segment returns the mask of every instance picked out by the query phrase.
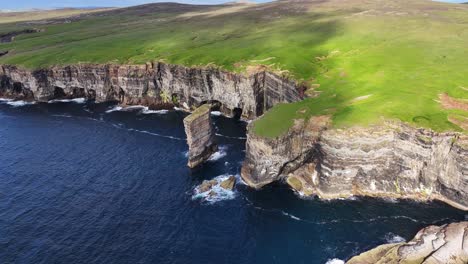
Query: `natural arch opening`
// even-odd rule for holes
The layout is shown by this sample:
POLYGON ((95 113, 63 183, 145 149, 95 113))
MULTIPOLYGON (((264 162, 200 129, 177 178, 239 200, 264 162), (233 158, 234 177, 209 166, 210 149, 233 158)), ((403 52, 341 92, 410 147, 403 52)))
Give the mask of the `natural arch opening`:
POLYGON ((59 87, 55 87, 54 89, 54 93, 53 95, 54 99, 60 99, 66 97, 66 94, 63 89, 59 87))

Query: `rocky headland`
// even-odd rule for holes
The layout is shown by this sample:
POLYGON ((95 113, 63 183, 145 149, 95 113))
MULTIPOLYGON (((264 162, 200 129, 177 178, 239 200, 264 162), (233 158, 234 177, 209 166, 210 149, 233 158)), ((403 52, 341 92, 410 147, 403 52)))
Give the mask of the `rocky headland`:
POLYGON ((242 169, 241 176, 248 185, 258 188, 275 181, 284 181, 303 196, 316 195, 324 199, 346 198, 353 196, 365 196, 399 198, 408 198, 418 200, 440 200, 463 210, 468 210, 468 136, 458 133, 438 133, 428 130, 414 128, 399 122, 385 122, 381 125, 363 128, 331 129, 327 115, 303 120, 296 120, 292 128, 285 134, 276 138, 261 137, 253 133, 250 124, 246 147, 246 157, 242 169))
POLYGON ((430 226, 420 230, 414 238, 408 242, 388 244, 382 245, 361 254, 350 259, 346 264, 367 264, 390 263, 413 264, 461 264, 468 263, 468 222, 462 222, 439 226, 430 226))

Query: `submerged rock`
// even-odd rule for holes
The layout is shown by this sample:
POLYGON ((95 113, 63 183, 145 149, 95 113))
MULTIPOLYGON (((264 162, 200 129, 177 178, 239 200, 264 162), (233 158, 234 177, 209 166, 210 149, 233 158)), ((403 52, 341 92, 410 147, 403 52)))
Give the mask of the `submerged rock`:
POLYGON ((200 193, 204 193, 210 191, 213 187, 214 186, 218 183, 216 179, 212 179, 214 180, 205 180, 197 187, 197 191, 200 193))
POLYGON ((188 159, 188 167, 193 168, 201 164, 210 158, 210 156, 218 150, 218 146, 215 142, 215 132, 211 120, 210 111, 211 105, 206 104, 201 106, 183 120, 186 134, 187 136, 187 142, 189 146, 188 159))
POLYGON ((365 264, 388 263, 415 264, 463 264, 468 263, 468 222, 462 222, 439 226, 430 226, 425 228, 418 232, 416 236, 411 241, 407 242, 388 244, 382 245, 361 254, 350 259, 346 264, 365 264))

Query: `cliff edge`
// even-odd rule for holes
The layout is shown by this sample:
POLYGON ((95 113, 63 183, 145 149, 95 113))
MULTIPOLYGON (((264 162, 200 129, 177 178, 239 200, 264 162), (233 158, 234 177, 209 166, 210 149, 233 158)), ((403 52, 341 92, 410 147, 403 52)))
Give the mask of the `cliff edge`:
MULTIPOLYGON (((243 180, 252 187, 258 188, 275 181, 285 181, 300 194, 305 196, 316 195, 325 199, 345 198, 355 195, 364 196, 400 198, 409 198, 417 200, 440 200, 463 210, 468 210, 468 136, 456 132, 438 133, 423 129, 417 129, 398 122, 387 122, 382 125, 364 128, 330 129, 328 117, 311 117, 308 121, 296 120, 294 126, 285 134, 276 138, 261 137, 251 132, 247 133, 246 156, 241 173, 243 180)), ((253 130, 250 124, 249 131, 253 130)))

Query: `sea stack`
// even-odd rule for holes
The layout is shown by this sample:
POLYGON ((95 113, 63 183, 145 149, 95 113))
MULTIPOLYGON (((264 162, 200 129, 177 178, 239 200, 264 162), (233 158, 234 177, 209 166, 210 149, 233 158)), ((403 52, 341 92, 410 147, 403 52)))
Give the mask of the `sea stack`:
POLYGON ((210 113, 211 105, 205 104, 199 107, 183 120, 186 134, 187 136, 187 142, 189 146, 188 165, 190 168, 194 168, 206 161, 218 148, 214 138, 215 134, 211 120, 210 113))

